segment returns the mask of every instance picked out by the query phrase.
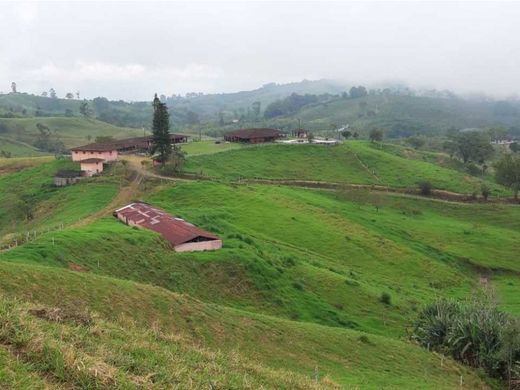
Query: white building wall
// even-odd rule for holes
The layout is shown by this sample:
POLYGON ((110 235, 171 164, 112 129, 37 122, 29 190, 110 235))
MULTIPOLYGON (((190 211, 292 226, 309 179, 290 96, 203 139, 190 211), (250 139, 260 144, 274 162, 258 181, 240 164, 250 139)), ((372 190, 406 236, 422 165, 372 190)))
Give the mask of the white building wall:
POLYGON ((222 240, 210 240, 212 241, 207 241, 188 243, 178 245, 174 247, 175 251, 178 252, 201 251, 210 250, 217 250, 222 248, 222 240))

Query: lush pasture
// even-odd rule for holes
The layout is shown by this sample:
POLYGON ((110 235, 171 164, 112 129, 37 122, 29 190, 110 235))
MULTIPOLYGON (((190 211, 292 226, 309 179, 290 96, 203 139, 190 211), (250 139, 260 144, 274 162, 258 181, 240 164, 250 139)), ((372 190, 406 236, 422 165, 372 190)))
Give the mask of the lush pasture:
MULTIPOLYGON (((78 169, 77 164, 67 160, 55 160, 17 171, 11 171, 0 177, 0 233, 4 235, 9 233, 24 232, 49 228, 72 223, 100 209, 116 195, 119 185, 119 179, 108 177, 97 179, 87 179, 73 186, 61 187, 53 187, 53 176, 59 169, 78 169)), ((33 159, 22 159, 20 163, 34 163, 33 159)), ((7 163, 15 162, 17 159, 7 159, 7 163)))
MULTIPOLYGON (((140 187, 153 190, 140 197, 223 237, 224 248, 215 252, 173 253, 155 233, 129 227, 108 216, 81 227, 68 225, 107 206, 125 180, 120 171, 64 188, 51 187, 53 172, 75 166, 70 161, 56 160, 0 176, 0 204, 15 204, 28 198, 35 207, 33 218, 20 222, 20 206, 0 208, 0 233, 4 235, 25 229, 38 229, 64 224, 64 230, 52 230, 15 249, 0 253, 0 361, 13 368, 6 375, 0 368, 0 384, 12 385, 27 368, 36 387, 42 377, 58 378, 57 383, 80 387, 79 383, 101 383, 99 377, 90 375, 88 367, 106 366, 112 382, 131 388, 135 380, 146 382, 152 372, 156 388, 173 381, 172 372, 196 373, 191 384, 183 373, 176 376, 180 387, 198 386, 211 379, 226 388, 344 388, 457 388, 462 374, 466 388, 483 387, 476 375, 446 359, 441 367, 440 358, 407 341, 407 329, 420 306, 439 296, 467 297, 488 278, 504 308, 516 313, 520 304, 515 289, 518 284, 516 255, 520 250, 520 209, 514 206, 451 203, 357 190, 345 191, 314 190, 281 186, 186 182, 156 186, 144 180, 140 187), (87 308, 95 312, 93 329, 69 322, 56 324, 27 314, 28 305, 11 300, 16 297, 35 305, 87 308), (53 346, 52 361, 37 351, 18 360, 1 346, 17 336, 23 352, 33 347, 23 341, 33 337, 53 346), (87 366, 79 375, 66 357, 72 353, 87 366), (381 302, 382 293, 390 294, 391 304, 381 302)), ((360 177, 372 153, 383 153, 412 163, 418 159, 407 160, 364 143, 354 143, 335 148, 309 147, 310 159, 332 151, 359 164, 359 170, 348 174, 360 177)), ((264 150, 299 152, 301 146, 274 145, 196 156, 194 160, 254 151, 265 157, 264 150)), ((380 167, 386 178, 399 179, 380 167)), ((257 169, 270 169, 262 159, 257 169)), ((300 172, 287 158, 288 168, 300 172)), ((283 176, 284 169, 273 171, 283 176)))
MULTIPOLYGON (((338 146, 308 145, 275 145, 245 148, 224 153, 196 156, 188 159, 186 166, 187 171, 218 178, 232 179, 245 178, 287 179, 311 180, 358 184, 375 184, 393 187, 416 187, 419 181, 429 180, 435 188, 465 193, 479 192, 481 180, 465 174, 430 162, 396 155, 395 152, 387 152, 365 141, 352 141, 338 146)), ((495 194, 504 194, 504 188, 489 182, 495 194)))
POLYGON ((23 142, 13 140, 8 138, 0 137, 0 151, 10 155, 10 157, 19 157, 24 156, 28 157, 41 156, 47 154, 40 151, 31 145, 23 142))
POLYGON ((300 320, 358 329, 381 334, 401 334, 417 306, 440 294, 455 295, 468 294, 478 283, 481 268, 518 269, 515 260, 520 234, 514 222, 502 225, 500 221, 517 216, 518 210, 511 206, 458 205, 384 195, 371 196, 367 193, 320 191, 268 186, 230 186, 206 183, 185 183, 151 195, 147 200, 222 236, 225 244, 222 251, 203 253, 177 254, 164 247, 153 233, 131 229, 110 218, 83 228, 53 233, 2 256, 6 260, 21 260, 66 267, 73 263, 95 272, 159 285, 174 291, 188 293, 201 299, 300 320), (388 307, 378 301, 383 291, 391 294, 394 306, 388 307))
POLYGON ((115 138, 121 138, 137 136, 142 136, 143 130, 118 127, 98 120, 75 117, 32 117, 26 118, 0 119, 0 125, 8 131, 2 133, 2 138, 24 142, 30 144, 34 142, 39 132, 36 126, 37 123, 41 123, 49 128, 54 137, 58 138, 68 147, 79 146, 90 142, 94 142, 95 137, 100 136, 111 136, 115 138))
POLYGON ((24 380, 38 384, 37 378, 52 378, 57 385, 103 387, 106 383, 125 388, 149 387, 160 388, 174 382, 187 389, 197 389, 209 382, 225 388, 325 389, 342 387, 381 388, 415 388, 448 389, 458 386, 461 374, 464 379, 464 388, 484 388, 482 381, 473 373, 448 359, 441 365, 437 356, 409 343, 350 330, 284 320, 202 303, 184 295, 178 295, 157 287, 61 269, 18 264, 0 263, 0 341, 13 343, 14 348, 0 356, 8 364, 2 369, 11 375, 0 378, 10 385, 27 369, 33 374, 24 380), (31 308, 53 307, 57 305, 72 313, 71 319, 61 323, 38 318, 28 313, 31 308), (87 309, 93 312, 91 325, 83 325, 79 322, 87 309), (13 295, 35 303, 27 305, 9 298, 13 295))

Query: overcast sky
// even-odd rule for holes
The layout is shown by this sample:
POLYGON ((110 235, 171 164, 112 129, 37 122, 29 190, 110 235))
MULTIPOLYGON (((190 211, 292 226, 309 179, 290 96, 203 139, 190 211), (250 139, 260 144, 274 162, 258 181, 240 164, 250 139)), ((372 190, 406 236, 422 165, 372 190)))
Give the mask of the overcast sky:
POLYGON ((414 87, 448 88, 460 92, 485 92, 501 96, 520 93, 520 3, 451 3, 369 2, 357 3, 269 2, 153 3, 149 2, 85 3, 40 3, 0 3, 0 91, 8 91, 13 80, 17 82, 19 91, 38 93, 54 86, 59 96, 79 90, 84 97, 106 96, 114 99, 149 100, 153 93, 182 94, 192 91, 225 92, 257 88, 267 82, 285 82, 322 78, 343 79, 359 84, 390 80, 406 82, 414 87))

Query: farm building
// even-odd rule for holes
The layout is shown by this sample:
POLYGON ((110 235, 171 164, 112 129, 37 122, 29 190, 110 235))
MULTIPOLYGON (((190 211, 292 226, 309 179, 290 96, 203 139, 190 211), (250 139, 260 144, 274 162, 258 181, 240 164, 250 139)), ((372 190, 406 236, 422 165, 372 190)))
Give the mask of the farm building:
POLYGON ((224 139, 230 142, 253 143, 259 143, 272 142, 284 136, 281 130, 266 128, 251 128, 249 129, 241 129, 234 131, 229 132, 224 135, 224 139))
POLYGON ((60 170, 55 174, 54 179, 54 185, 57 186, 66 186, 72 184, 74 184, 79 181, 83 176, 84 178, 84 174, 82 171, 68 170, 60 170))
POLYGON ((103 170, 103 164, 106 161, 100 158, 89 158, 80 161, 80 167, 82 172, 86 172, 85 173, 86 176, 93 176, 93 175, 101 173, 103 170))
POLYGON ((174 250, 178 252, 199 251, 220 249, 222 246, 222 242, 217 236, 205 231, 182 219, 174 217, 162 210, 151 206, 142 202, 135 202, 114 211, 114 216, 127 225, 141 227, 152 230, 160 234, 164 239, 170 243, 174 250))
MULTIPOLYGON (((137 137, 111 141, 112 142, 100 143, 93 143, 71 149, 72 157, 72 161, 80 161, 89 158, 100 158, 106 161, 116 161, 119 153, 132 152, 149 152, 152 146, 153 138, 152 136, 146 136, 144 137, 137 137)), ((187 142, 187 136, 176 134, 170 134, 171 143, 174 144, 187 142)))
POLYGON ((97 159, 101 159, 104 161, 113 161, 117 160, 118 156, 118 150, 116 146, 110 143, 105 144, 101 143, 93 143, 91 144, 74 148, 71 149, 72 157, 72 161, 81 161, 94 158, 97 159))

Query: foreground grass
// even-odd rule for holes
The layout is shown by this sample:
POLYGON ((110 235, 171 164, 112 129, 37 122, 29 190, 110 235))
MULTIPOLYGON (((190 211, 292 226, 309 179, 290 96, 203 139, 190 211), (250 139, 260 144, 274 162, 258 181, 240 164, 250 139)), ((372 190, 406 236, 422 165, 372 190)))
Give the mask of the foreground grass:
MULTIPOLYGON (((416 187, 418 182, 427 180, 431 182, 434 188, 469 194, 480 191, 481 180, 455 170, 443 167, 432 162, 398 156, 394 150, 388 151, 380 149, 365 141, 352 141, 340 145, 329 147, 321 145, 274 145, 245 148, 224 153, 196 156, 187 160, 186 171, 218 178, 235 180, 241 178, 289 179, 324 181, 359 184, 374 184, 395 187, 416 187)), ((493 183, 488 183, 496 195, 506 194, 504 188, 493 183)))
POLYGON ((470 371, 447 359, 442 366, 438 357, 410 343, 374 336, 365 337, 359 332, 283 320, 201 303, 186 296, 177 295, 156 287, 53 268, 16 264, 0 263, 1 275, 0 290, 9 296, 17 296, 36 303, 28 305, 8 297, 0 298, 0 341, 38 376, 53 378, 54 382, 70 386, 97 387, 129 387, 160 388, 174 384, 181 388, 200 388, 211 383, 217 388, 336 388, 336 384, 342 387, 382 388, 452 388, 458 385, 461 374, 466 388, 485 388, 484 384, 470 371), (93 311, 93 321, 88 325, 75 321, 72 314, 64 323, 33 317, 27 310, 43 305, 71 310, 74 306, 73 313, 93 311))

